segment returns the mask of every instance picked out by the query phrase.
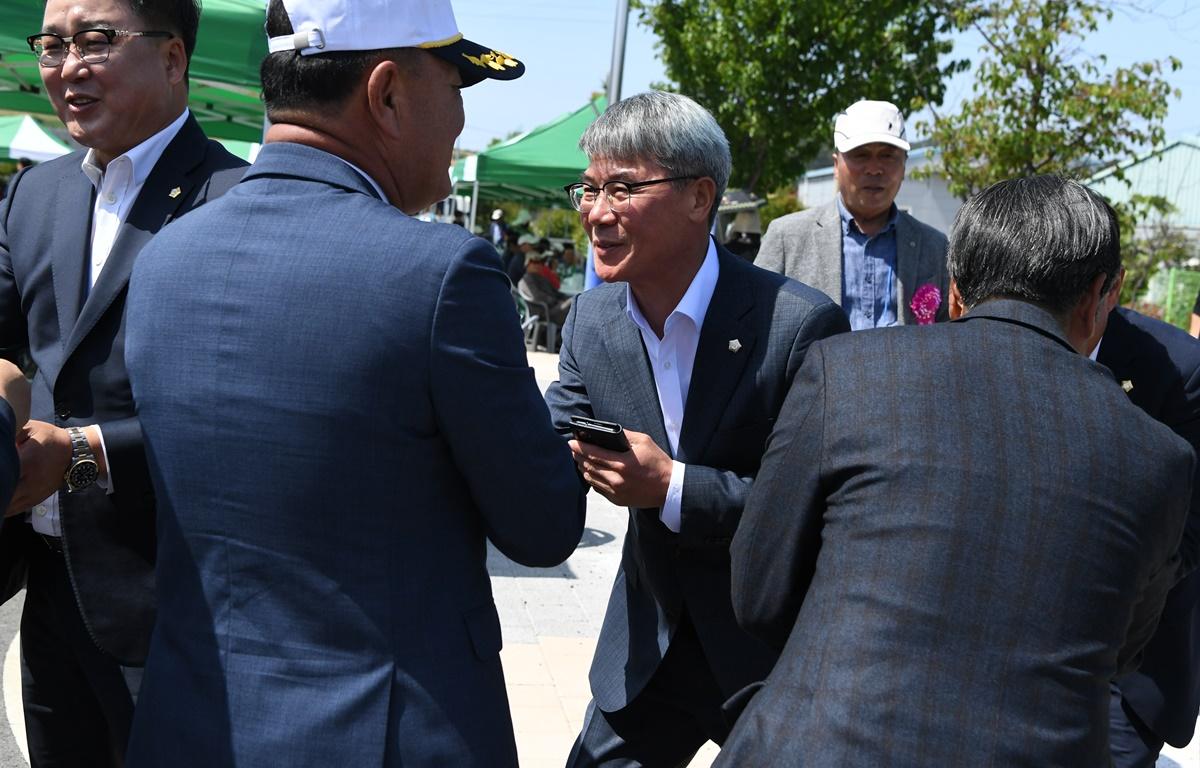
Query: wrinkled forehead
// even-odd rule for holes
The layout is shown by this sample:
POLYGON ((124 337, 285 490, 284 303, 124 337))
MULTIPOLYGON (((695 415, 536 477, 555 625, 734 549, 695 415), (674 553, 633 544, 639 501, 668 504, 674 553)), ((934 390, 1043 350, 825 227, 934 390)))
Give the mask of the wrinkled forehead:
POLYGON ((119 0, 50 0, 46 4, 43 17, 43 31, 58 33, 72 33, 81 29, 98 28, 123 28, 140 19, 129 5, 119 0))
POLYGON ((591 158, 588 166, 581 176, 582 180, 590 184, 598 184, 614 180, 635 181, 652 178, 654 174, 660 174, 665 170, 654 160, 647 157, 632 157, 618 158, 597 157, 591 158))

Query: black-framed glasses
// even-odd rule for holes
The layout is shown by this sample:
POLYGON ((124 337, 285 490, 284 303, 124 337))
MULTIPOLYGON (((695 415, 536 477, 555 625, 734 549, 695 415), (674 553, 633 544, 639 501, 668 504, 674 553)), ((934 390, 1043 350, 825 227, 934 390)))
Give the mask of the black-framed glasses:
POLYGON ((674 181, 693 180, 701 177, 688 175, 633 182, 614 180, 606 182, 598 188, 582 182, 577 182, 563 187, 569 198, 574 209, 582 213, 588 213, 602 194, 611 210, 619 213, 625 210, 635 190, 645 187, 674 181))
POLYGON ((51 68, 61 66, 72 46, 80 60, 88 64, 100 64, 108 59, 114 39, 121 37, 156 37, 173 38, 174 33, 162 31, 134 31, 103 28, 79 30, 68 39, 56 34, 43 32, 27 37, 27 41, 42 67, 51 68))

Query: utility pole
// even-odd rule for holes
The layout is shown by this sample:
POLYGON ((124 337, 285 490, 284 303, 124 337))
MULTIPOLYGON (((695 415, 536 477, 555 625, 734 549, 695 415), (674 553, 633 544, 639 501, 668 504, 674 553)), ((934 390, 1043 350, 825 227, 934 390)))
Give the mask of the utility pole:
POLYGON ((612 105, 621 99, 622 80, 629 12, 629 0, 617 0, 614 38, 608 85, 606 96, 608 104, 612 105))

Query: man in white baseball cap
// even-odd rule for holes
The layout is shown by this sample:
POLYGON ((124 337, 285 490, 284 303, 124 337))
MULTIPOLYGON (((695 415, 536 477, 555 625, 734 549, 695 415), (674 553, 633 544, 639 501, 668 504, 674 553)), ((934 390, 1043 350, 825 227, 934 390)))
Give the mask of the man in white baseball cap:
POLYGON ((833 202, 774 220, 764 236, 755 263, 820 289, 840 304, 847 314, 853 330, 901 324, 920 324, 948 319, 947 239, 944 234, 896 208, 895 199, 903 180, 909 144, 902 112, 891 102, 863 100, 853 104, 835 117, 833 166, 839 194, 833 202))
POLYGON ((490 244, 453 225, 422 222, 408 216, 449 194, 450 152, 464 121, 460 89, 486 78, 513 79, 524 70, 515 57, 462 39, 448 0, 270 0, 266 25, 271 51, 262 64, 263 96, 272 125, 256 162, 222 205, 206 204, 194 225, 175 221, 140 256, 128 297, 129 366, 158 496, 160 609, 126 763, 130 768, 240 766, 448 766, 516 768, 517 756, 499 654, 502 637, 486 568, 487 542, 522 565, 544 567, 564 561, 580 540, 584 519, 583 489, 565 441, 555 432, 527 359, 508 281, 490 244))

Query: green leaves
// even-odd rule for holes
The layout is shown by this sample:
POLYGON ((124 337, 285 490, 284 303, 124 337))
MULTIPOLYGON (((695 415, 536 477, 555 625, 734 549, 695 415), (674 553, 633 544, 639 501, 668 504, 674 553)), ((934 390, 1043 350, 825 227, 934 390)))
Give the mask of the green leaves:
POLYGON ((1164 80, 1163 71, 1179 69, 1175 58, 1142 62, 1106 73, 1107 63, 1103 56, 1089 56, 1081 45, 1100 22, 1112 19, 1111 7, 1084 0, 972 0, 953 11, 955 22, 976 30, 984 41, 975 69, 973 93, 954 114, 936 116, 928 132, 938 148, 937 163, 924 173, 945 173, 953 193, 966 197, 1004 178, 1041 173, 1057 173, 1083 179, 1101 168, 1131 157, 1138 148, 1152 148, 1163 141, 1162 120, 1167 112, 1169 98, 1179 94, 1164 80))
POLYGON ((891 100, 906 112, 942 100, 944 78, 965 67, 965 62, 939 62, 953 47, 948 38, 952 19, 936 4, 900 0, 634 0, 642 21, 655 31, 668 77, 684 92, 712 111, 730 140, 734 163, 732 184, 760 192, 792 183, 810 159, 831 145, 833 117, 838 112, 861 98, 891 100))

